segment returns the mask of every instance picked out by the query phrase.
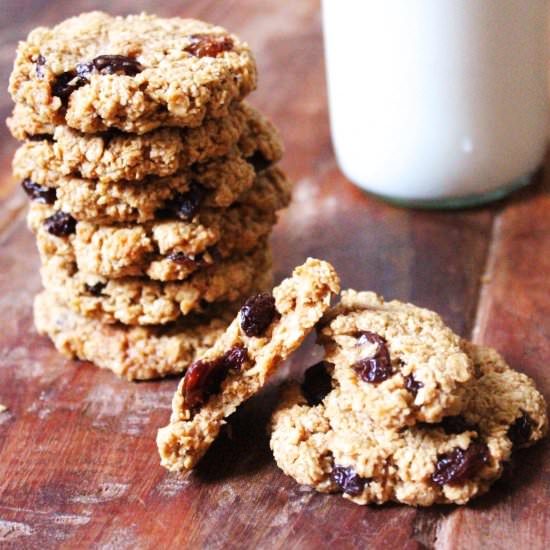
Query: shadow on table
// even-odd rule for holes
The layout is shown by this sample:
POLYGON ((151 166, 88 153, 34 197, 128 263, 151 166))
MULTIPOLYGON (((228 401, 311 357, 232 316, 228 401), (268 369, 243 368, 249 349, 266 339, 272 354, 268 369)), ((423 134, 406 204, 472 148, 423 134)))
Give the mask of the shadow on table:
POLYGON ((214 483, 224 479, 240 476, 249 476, 260 470, 273 460, 269 445, 268 423, 279 396, 280 387, 272 386, 267 388, 261 393, 243 404, 228 420, 227 424, 194 470, 194 474, 201 482, 214 483))
POLYGON ((514 454, 511 462, 506 464, 502 477, 491 487, 488 493, 472 501, 468 506, 469 508, 480 511, 486 511, 517 495, 522 490, 536 483, 536 481, 541 479, 541 474, 547 461, 546 458, 550 447, 547 441, 543 441, 531 448, 520 450, 514 454))

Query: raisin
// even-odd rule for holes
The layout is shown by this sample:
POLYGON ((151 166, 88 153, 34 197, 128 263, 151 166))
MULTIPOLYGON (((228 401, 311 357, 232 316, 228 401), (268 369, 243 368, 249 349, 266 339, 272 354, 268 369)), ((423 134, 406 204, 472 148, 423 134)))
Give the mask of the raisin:
POLYGON ((379 383, 389 378, 394 372, 392 366, 387 344, 385 339, 379 335, 371 332, 366 331, 359 334, 358 345, 363 345, 367 343, 372 343, 378 346, 373 356, 361 359, 354 364, 353 368, 360 376, 363 381, 374 384, 379 383))
POLYGON ((415 396, 417 395, 419 389, 420 389, 425 385, 421 382, 416 380, 412 374, 406 377, 405 378, 405 388, 411 393, 415 396))
POLYGON ((28 135, 27 138, 28 141, 36 142, 43 141, 53 142, 54 140, 52 135, 50 134, 36 134, 32 135, 28 135))
POLYGON ((105 288, 107 286, 106 283, 98 282, 96 284, 90 285, 86 283, 84 285, 86 292, 96 297, 98 297, 102 296, 102 292, 105 288))
POLYGON ((237 370, 241 368, 244 362, 248 359, 248 355, 247 348, 241 345, 236 345, 223 355, 224 361, 231 369, 237 370))
POLYGON ((281 317, 276 308, 275 299, 270 293, 260 293, 249 298, 242 307, 240 312, 241 322, 241 327, 245 334, 250 337, 257 337, 261 336, 275 319, 281 317))
POLYGON ((329 363, 322 361, 307 369, 305 372, 304 381, 301 387, 304 395, 309 405, 312 406, 318 405, 332 389, 331 378, 327 369, 329 363))
POLYGON ((61 237, 63 236, 67 236, 75 232, 76 228, 76 220, 71 215, 62 211, 58 211, 44 220, 44 225, 46 229, 50 234, 61 237))
POLYGON ((67 105, 70 95, 78 88, 88 83, 93 72, 97 71, 101 74, 109 74, 122 73, 130 76, 134 76, 142 70, 142 66, 134 59, 125 56, 117 55, 100 55, 90 62, 77 64, 75 71, 68 71, 61 74, 57 77, 52 86, 52 95, 56 96, 60 98, 64 106, 67 105))
POLYGON ((21 182, 22 188, 30 199, 35 202, 43 204, 54 204, 56 200, 56 189, 54 188, 40 185, 32 181, 28 177, 21 182))
POLYGON ((179 265, 185 266, 189 268, 199 268, 208 267, 215 263, 221 261, 222 257, 216 246, 212 246, 203 253, 199 253, 193 256, 180 251, 171 253, 166 258, 179 265), (205 259, 208 254, 209 259, 205 259))
POLYGON ((183 395, 187 406, 191 409, 196 409, 206 402, 211 395, 219 392, 222 382, 226 377, 230 369, 239 370, 248 357, 247 349, 244 346, 238 345, 233 347, 221 356, 211 361, 198 360, 191 365, 185 374, 183 386, 183 395))
POLYGON ((191 43, 183 49, 192 55, 200 58, 205 57, 215 57, 221 53, 232 50, 234 46, 233 40, 229 36, 204 34, 194 34, 190 36, 191 43))
POLYGON ((167 258, 177 264, 191 268, 192 267, 198 267, 206 265, 202 258, 204 257, 200 254, 199 254, 194 257, 188 255, 182 252, 175 252, 168 255, 167 258))
POLYGON ((87 79, 80 76, 71 71, 60 74, 52 85, 52 95, 60 98, 65 107, 68 103, 70 96, 75 90, 88 83, 87 79))
POLYGON ((187 221, 191 220, 194 217, 207 193, 203 186, 193 182, 189 185, 189 191, 185 193, 177 193, 169 203, 168 206, 180 219, 187 221))
POLYGON ((454 435, 466 432, 467 431, 478 431, 475 425, 469 424, 463 416, 459 415, 455 416, 449 416, 442 419, 441 426, 447 435, 454 435))
POLYGON ((156 210, 155 213, 155 218, 159 220, 165 220, 171 218, 173 215, 173 211, 168 207, 164 207, 166 208, 161 208, 156 210))
POLYGON ((529 440, 531 436, 533 427, 533 420, 527 413, 523 412, 522 416, 518 417, 510 426, 507 433, 509 440, 516 446, 525 445, 529 440))
POLYGON ((365 478, 360 477, 352 468, 348 467, 335 466, 331 473, 331 481, 336 484, 340 491, 351 496, 356 496, 362 493, 365 485, 369 480, 365 478))
POLYGON ((246 161, 252 165, 256 173, 263 171, 271 166, 272 162, 268 159, 258 150, 251 156, 246 158, 246 161))
POLYGON ((78 64, 76 68, 77 75, 89 80, 92 74, 97 71, 100 74, 123 74, 129 76, 134 76, 144 69, 137 60, 123 55, 100 55, 89 62, 78 64))
POLYGON ((44 66, 46 62, 46 61, 45 57, 40 54, 39 54, 36 60, 35 64, 35 68, 36 74, 39 79, 43 79, 45 77, 44 66))
POLYGON ((449 453, 442 455, 438 455, 438 459, 435 466, 435 470, 431 477, 432 481, 439 485, 460 483, 470 480, 478 473, 481 468, 489 462, 490 455, 488 448, 484 443, 478 442, 474 442, 465 450, 458 447, 449 453))

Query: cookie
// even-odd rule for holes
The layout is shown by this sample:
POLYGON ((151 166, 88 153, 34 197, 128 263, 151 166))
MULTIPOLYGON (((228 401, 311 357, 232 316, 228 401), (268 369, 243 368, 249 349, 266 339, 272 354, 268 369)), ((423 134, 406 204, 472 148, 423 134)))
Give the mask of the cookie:
MULTIPOLYGON (((117 181, 139 181, 151 175, 161 177, 169 176, 196 162, 204 161, 210 158, 227 154, 237 143, 246 123, 246 117, 240 104, 232 109, 227 117, 207 120, 203 125, 191 129, 163 128, 141 135, 131 135, 114 130, 98 134, 83 134, 66 126, 57 126, 53 135, 43 135, 25 142, 19 149, 17 155, 29 164, 30 177, 38 171, 49 171, 62 176, 73 176, 106 182, 117 181)), ((19 123, 11 118, 8 125, 17 133, 19 123)))
POLYGON ((177 18, 166 19, 146 14, 115 17, 96 11, 68 19, 51 28, 39 27, 30 33, 26 41, 20 42, 8 89, 14 101, 31 109, 36 119, 45 124, 66 125, 82 132, 94 133, 113 128, 140 134, 162 126, 195 127, 200 125, 205 117, 219 118, 227 115, 229 105, 236 100, 241 100, 257 86, 255 61, 247 45, 224 29, 197 20, 177 18))
MULTIPOLYGON (((277 131, 269 121, 257 111, 243 104, 232 106, 228 116, 220 119, 209 119, 200 127, 188 129, 162 128, 143 135, 131 135, 113 130, 100 134, 82 134, 65 126, 58 126, 52 136, 45 135, 25 143, 16 152, 14 163, 16 173, 22 177, 43 183, 61 176, 73 176, 78 178, 98 180, 105 183, 121 181, 139 182, 149 176, 166 177, 182 171, 195 163, 226 155, 237 145, 241 143, 244 156, 268 162, 278 160, 282 154, 282 144, 277 131)), ((11 119, 11 128, 17 124, 11 119)))
POLYGON ((36 328, 39 333, 50 338, 59 352, 68 358, 92 361, 96 366, 110 370, 119 376, 132 380, 147 380, 182 373, 193 360, 210 348, 227 327, 239 306, 235 304, 224 304, 213 306, 208 315, 192 315, 182 321, 159 327, 126 326, 121 324, 106 324, 79 315, 56 300, 54 296, 47 292, 42 292, 36 296, 34 304, 34 319, 36 328))
POLYGON ((13 109, 11 116, 6 119, 6 124, 10 132, 14 138, 20 141, 46 139, 50 139, 55 132, 57 125, 50 123, 45 123, 39 120, 32 108, 22 104, 16 104, 13 109))
POLYGON ((87 222, 75 222, 72 234, 63 235, 51 221, 60 215, 52 206, 33 202, 30 207, 27 223, 36 235, 38 248, 43 258, 63 255, 68 262, 76 262, 79 271, 111 278, 134 276, 144 276, 160 281, 183 280, 199 268, 204 268, 230 255, 246 253, 256 247, 262 239, 268 236, 277 220, 276 211, 286 206, 290 200, 290 186, 287 179, 281 181, 269 177, 270 170, 258 176, 256 185, 241 197, 241 201, 226 209, 202 209, 191 221, 167 220, 137 225, 123 225, 101 226, 87 222))
POLYGON ((231 154, 202 166, 209 169, 201 173, 189 171, 163 178, 150 178, 138 184, 132 184, 124 182, 108 183, 71 177, 57 177, 42 183, 26 178, 20 184, 32 200, 37 195, 51 194, 54 207, 71 214, 75 219, 102 224, 108 224, 134 222, 142 223, 157 218, 161 215, 176 216, 186 219, 193 216, 201 206, 208 206, 224 208, 236 201, 239 196, 254 184, 255 173, 251 165, 238 154, 231 154))
POLYGON ((66 261, 65 256, 52 256, 43 261, 41 272, 43 285, 56 299, 70 307, 76 313, 108 323, 120 322, 129 325, 150 325, 170 323, 192 312, 200 311, 208 304, 221 301, 236 301, 249 294, 260 278, 271 270, 271 252, 265 243, 260 243, 258 247, 247 255, 229 258, 193 274, 184 281, 162 283, 144 278, 130 277, 119 279, 107 279, 103 277, 79 272, 75 264, 66 261))
POLYGON ((325 348, 326 361, 335 364, 335 376, 344 391, 357 396, 354 406, 357 413, 368 417, 381 426, 394 429, 420 422, 438 423, 444 416, 457 414, 463 406, 464 386, 474 375, 473 364, 462 348, 460 338, 447 327, 436 313, 413 305, 396 301, 386 302, 374 293, 348 290, 342 293, 341 301, 323 319, 318 340, 325 348))
POLYGON ((329 392, 323 399, 318 390, 327 382, 320 383, 319 365, 313 373, 305 373, 313 387, 292 384, 286 389, 281 402, 272 418, 271 446, 276 462, 283 471, 301 484, 308 485, 321 492, 337 492, 358 504, 381 503, 395 501, 417 506, 427 506, 436 503, 464 504, 470 499, 487 491, 493 482, 501 476, 505 462, 510 460, 512 450, 533 444, 547 432, 546 405, 542 396, 528 377, 510 369, 496 351, 472 345, 469 349, 470 358, 476 365, 477 377, 467 385, 464 410, 460 416, 447 417, 439 424, 420 423, 398 430, 388 429, 369 420, 356 411, 354 401, 358 396, 343 388, 334 376, 331 381, 328 367, 329 392))
POLYGON ((159 430, 157 440, 162 465, 172 471, 188 470, 197 463, 217 436, 227 417, 233 413, 240 404, 259 391, 284 359, 297 348, 329 306, 331 296, 339 291, 339 279, 329 263, 309 258, 305 264, 295 269, 292 275, 273 290, 273 294, 266 293, 253 296, 245 304, 227 330, 203 356, 189 367, 174 396, 171 419, 169 425, 159 430))
MULTIPOLYGON (((33 161, 19 150, 13 160, 14 176, 23 179, 22 186, 30 198, 53 204, 55 208, 71 214, 75 219, 104 224, 131 222, 144 222, 158 217, 159 213, 176 215, 187 220, 202 206, 227 208, 254 184, 256 175, 269 170, 272 164, 278 161, 282 153, 280 142, 273 134, 265 138, 257 134, 248 136, 243 148, 246 152, 246 156, 236 147, 225 156, 212 159, 204 163, 195 164, 190 168, 176 174, 162 178, 152 176, 139 182, 103 182, 69 176, 62 176, 50 170, 46 163, 44 170, 35 170, 33 161)), ((280 180, 283 176, 280 171, 269 177, 280 180)))

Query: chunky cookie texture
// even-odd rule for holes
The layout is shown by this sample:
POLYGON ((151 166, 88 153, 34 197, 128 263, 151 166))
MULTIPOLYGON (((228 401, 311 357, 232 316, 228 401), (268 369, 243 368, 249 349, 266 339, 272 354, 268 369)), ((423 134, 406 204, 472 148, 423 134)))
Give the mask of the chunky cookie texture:
MULTIPOLYGON (((256 164, 258 159, 263 157, 267 165, 279 160, 282 155, 282 145, 278 132, 268 119, 246 104, 233 105, 227 117, 207 120, 200 127, 188 129, 162 128, 140 136, 113 130, 98 134, 83 134, 64 126, 58 126, 52 135, 40 135, 24 143, 16 152, 14 166, 17 174, 43 183, 63 177, 72 176, 77 178, 97 180, 104 183, 115 182, 138 182, 150 176, 165 177, 181 172, 196 163, 203 163, 213 158, 226 156, 238 145, 242 154, 256 164)), ((13 132, 20 134, 16 114, 7 122, 13 132)))
POLYGON ((111 370, 116 374, 129 380, 147 380, 182 373, 193 360, 212 346, 227 327, 238 308, 237 304, 221 304, 212 308, 207 315, 192 315, 184 320, 161 327, 131 327, 120 324, 106 324, 79 315, 55 299, 53 295, 47 292, 43 292, 36 296, 34 304, 34 322, 38 332, 49 337, 59 352, 67 357, 90 361, 99 367, 111 370))
MULTIPOLYGON (((33 172, 48 170, 63 176, 74 176, 106 182, 126 180, 131 181, 139 181, 151 175, 161 177, 169 176, 197 162, 203 162, 209 158, 226 155, 235 146, 246 125, 246 112, 240 105, 233 108, 227 117, 207 120, 203 125, 192 129, 163 128, 141 135, 131 135, 114 130, 98 134, 84 134, 64 126, 58 126, 52 135, 47 135, 26 141, 20 148, 18 156, 24 156, 33 172)), ((9 121, 9 125, 13 132, 20 136, 19 123, 13 116, 9 121)))
MULTIPOLYGON (((345 389, 333 373, 331 380, 331 388, 317 405, 307 401, 307 391, 296 384, 289 385, 272 419, 271 447, 278 466, 299 483, 314 487, 317 491, 339 493, 346 498, 360 504, 396 501, 417 506, 445 503, 463 504, 472 498, 487 491, 493 482, 501 476, 504 464, 509 461, 514 450, 531 445, 546 434, 548 423, 544 399, 527 376, 510 369, 497 352, 491 349, 464 343, 464 347, 475 366, 476 375, 466 386, 463 409, 459 416, 446 417, 438 424, 421 423, 398 430, 392 430, 371 421, 358 411, 355 402, 358 398, 367 399, 366 395, 345 389)), ((331 366, 326 372, 331 375, 331 366)))
POLYGON ((31 109, 35 118, 44 124, 66 125, 82 132, 93 133, 113 128, 140 134, 162 126, 196 127, 200 125, 205 117, 219 118, 227 115, 229 107, 233 101, 242 99, 256 87, 256 66, 248 46, 222 28, 195 20, 177 18, 165 19, 144 14, 125 17, 113 17, 101 12, 91 12, 64 21, 51 29, 43 27, 33 30, 25 41, 20 43, 9 86, 13 100, 31 109))
POLYGON ((408 304, 396 301, 386 302, 373 292, 343 291, 340 303, 327 313, 318 332, 318 339, 325 349, 325 360, 335 365, 334 374, 344 392, 356 398, 352 403, 355 413, 388 428, 399 428, 420 422, 437 423, 445 417, 457 414, 463 407, 466 383, 475 375, 472 361, 463 350, 460 338, 447 327, 436 313, 408 304))
POLYGON ((54 255, 61 256, 68 262, 75 262, 80 272, 112 278, 135 276, 146 276, 154 280, 166 281, 183 280, 196 271, 210 266, 231 255, 249 252, 268 236, 277 220, 277 211, 289 204, 291 186, 278 169, 272 168, 259 175, 254 186, 240 197, 240 202, 226 209, 203 208, 190 222, 175 219, 146 223, 141 225, 131 224, 101 226, 87 222, 77 222, 73 233, 64 237, 53 235, 44 222, 57 211, 46 203, 31 203, 28 218, 29 226, 36 235, 38 248, 44 260, 54 255))
POLYGON ((54 255, 42 261, 41 276, 43 285, 55 298, 83 316, 100 320, 105 323, 121 323, 129 325, 149 325, 170 323, 192 312, 200 312, 214 302, 240 300, 257 288, 259 280, 271 271, 271 251, 267 243, 262 243, 247 255, 234 256, 199 271, 182 281, 164 283, 137 277, 110 279, 78 271, 75 263, 66 262, 64 255, 54 255))
POLYGON ((6 121, 7 126, 14 138, 20 141, 24 141, 29 140, 38 141, 43 139, 47 139, 51 140, 56 128, 56 124, 46 123, 42 122, 32 108, 21 104, 16 104, 13 109, 11 116, 6 121))
POLYGON ((295 269, 292 275, 273 290, 272 295, 274 303, 267 308, 265 304, 272 301, 265 296, 260 299, 254 298, 247 304, 260 302, 264 304, 257 310, 248 308, 240 312, 214 346, 189 367, 174 396, 170 424, 158 431, 157 442, 162 465, 173 471, 189 470, 197 463, 217 436, 227 417, 231 415, 239 405, 261 389, 282 361, 299 346, 329 306, 331 297, 339 291, 339 280, 332 266, 326 262, 308 258, 305 264, 295 269), (251 325, 255 327, 252 335, 246 335, 251 325))
POLYGON ((228 207, 253 185, 257 175, 269 172, 268 178, 275 182, 286 179, 282 171, 272 165, 281 159, 282 145, 277 134, 259 122, 245 131, 237 145, 224 156, 212 158, 202 163, 196 163, 186 169, 166 177, 150 176, 138 182, 128 181, 107 182, 63 175, 52 169, 51 159, 41 159, 25 146, 16 152, 13 162, 14 175, 22 180, 22 186, 31 185, 51 194, 50 202, 59 210, 63 210, 79 220, 105 224, 148 221, 161 216, 176 216, 182 219, 189 219, 203 207, 228 207), (257 160, 260 156, 262 160, 261 167, 257 160))

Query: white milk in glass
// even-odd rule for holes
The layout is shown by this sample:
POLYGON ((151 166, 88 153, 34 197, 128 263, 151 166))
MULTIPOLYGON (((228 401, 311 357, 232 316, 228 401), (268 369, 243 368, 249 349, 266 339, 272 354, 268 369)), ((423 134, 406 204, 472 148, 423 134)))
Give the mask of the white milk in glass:
POLYGON ((450 206, 481 202, 495 198, 526 182, 541 163, 545 152, 548 126, 547 0, 323 0, 323 18, 332 136, 339 164, 347 177, 368 191, 405 203, 450 206))

